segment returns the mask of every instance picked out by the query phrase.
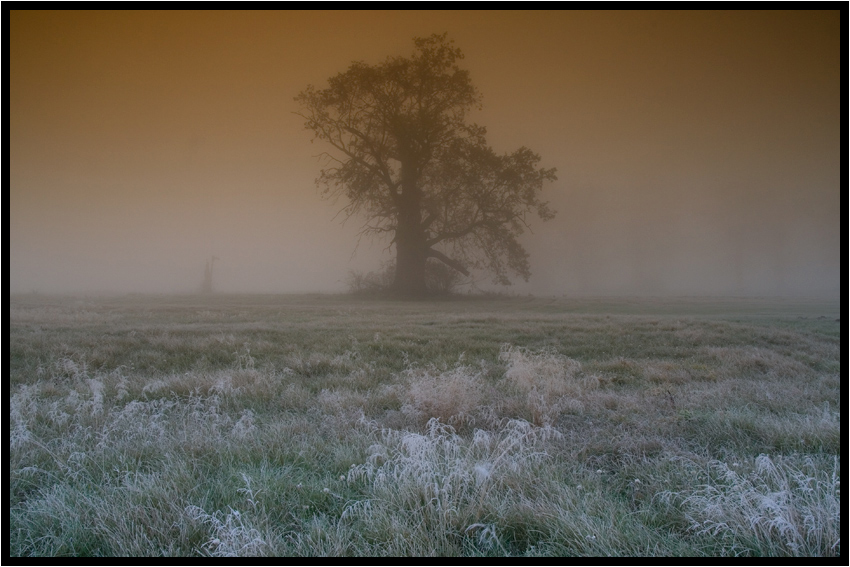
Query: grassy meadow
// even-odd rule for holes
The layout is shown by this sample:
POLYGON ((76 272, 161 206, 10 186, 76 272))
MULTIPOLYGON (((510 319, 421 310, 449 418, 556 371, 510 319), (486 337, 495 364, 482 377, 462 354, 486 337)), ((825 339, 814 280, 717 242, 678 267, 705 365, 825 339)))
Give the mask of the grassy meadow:
POLYGON ((9 384, 10 552, 12 556, 244 556, 248 555, 451 556, 840 556, 841 338, 838 303, 784 300, 471 298, 408 302, 341 296, 128 296, 107 298, 18 295, 10 297, 9 384))

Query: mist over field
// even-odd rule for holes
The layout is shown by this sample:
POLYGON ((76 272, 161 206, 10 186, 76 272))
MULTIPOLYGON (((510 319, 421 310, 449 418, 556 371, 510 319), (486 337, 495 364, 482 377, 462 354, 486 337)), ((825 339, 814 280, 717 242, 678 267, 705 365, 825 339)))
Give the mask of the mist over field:
MULTIPOLYGON (((533 222, 520 241, 530 254, 531 278, 503 291, 541 295, 817 296, 837 300, 840 292, 840 12, 219 12, 35 12, 11 10, 9 30, 9 280, 12 293, 185 293, 199 290, 207 261, 215 255, 214 290, 227 293, 343 292, 350 271, 372 272, 392 257, 389 238, 357 242, 358 218, 342 224, 337 213, 345 203, 323 201, 313 182, 324 163, 316 157, 328 148, 312 143, 292 99, 310 83, 319 87, 357 59, 370 64, 411 53, 412 37, 446 32, 466 56, 461 64, 483 96, 483 108, 470 119, 488 128, 488 140, 500 153, 526 145, 541 155, 541 166, 558 168, 558 179, 541 193, 558 214, 550 222, 533 222)), ((478 287, 500 290, 483 274, 478 287)))
POLYGON ((841 77, 840 11, 9 11, 8 269, 9 556, 521 556, 837 557, 841 555, 841 77))

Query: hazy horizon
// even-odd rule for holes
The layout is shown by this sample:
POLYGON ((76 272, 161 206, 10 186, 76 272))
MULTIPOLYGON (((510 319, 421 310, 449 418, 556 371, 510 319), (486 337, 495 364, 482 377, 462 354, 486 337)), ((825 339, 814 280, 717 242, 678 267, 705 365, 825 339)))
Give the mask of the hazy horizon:
POLYGON ((377 271, 390 256, 389 239, 357 242, 358 218, 341 225, 340 204, 324 201, 313 183, 322 165, 316 156, 327 149, 304 129, 293 98, 310 84, 320 87, 356 60, 375 65, 389 56, 410 56, 414 37, 446 32, 466 56, 462 64, 483 96, 483 108, 470 119, 488 128, 488 141, 501 153, 525 145, 542 156, 540 166, 558 168, 558 182, 546 185, 543 196, 558 213, 551 222, 533 222, 521 241, 530 254, 531 280, 505 288, 482 282, 483 289, 541 296, 700 296, 841 298, 841 117, 840 12, 580 12, 484 11, 72 12, 11 10, 9 34, 9 277, 11 293, 189 293, 200 289, 206 262, 215 255, 214 286, 221 293, 344 293, 349 271, 377 271))

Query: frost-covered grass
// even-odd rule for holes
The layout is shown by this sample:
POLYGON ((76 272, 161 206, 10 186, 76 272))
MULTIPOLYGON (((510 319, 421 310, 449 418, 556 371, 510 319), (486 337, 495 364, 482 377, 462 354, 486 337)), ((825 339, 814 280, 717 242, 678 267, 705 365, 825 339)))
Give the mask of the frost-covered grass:
POLYGON ((811 556, 840 555, 840 469, 838 456, 833 457, 832 467, 822 458, 796 455, 772 458, 761 453, 752 464, 741 469, 740 463, 710 461, 707 482, 687 491, 659 494, 662 499, 673 499, 684 511, 693 531, 719 538, 724 541, 723 550, 731 554, 756 554, 762 556, 811 556))
POLYGON ((420 303, 314 296, 59 298, 16 295, 10 304, 9 541, 12 556, 466 555, 470 556, 661 555, 840 556, 840 332, 837 303, 774 301, 475 299, 420 303))

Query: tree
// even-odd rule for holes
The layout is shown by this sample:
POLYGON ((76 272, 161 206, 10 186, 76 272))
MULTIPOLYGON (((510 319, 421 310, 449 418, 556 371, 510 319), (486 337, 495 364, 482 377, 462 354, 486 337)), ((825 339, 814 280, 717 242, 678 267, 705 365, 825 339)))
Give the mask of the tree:
POLYGON ((218 259, 217 256, 212 256, 211 259, 206 262, 205 268, 204 279, 201 285, 200 290, 201 293, 208 294, 213 292, 212 276, 213 274, 214 262, 218 259))
POLYGON ((509 285, 508 273, 518 274, 527 281, 530 273, 527 253, 518 241, 532 212, 546 221, 555 215, 539 197, 544 182, 556 180, 555 169, 537 168, 540 157, 525 147, 501 156, 485 143, 486 128, 465 121, 467 113, 481 102, 467 72, 456 65, 464 56, 444 34, 424 38, 416 38, 414 54, 411 58, 391 57, 376 66, 354 61, 348 70, 329 79, 328 87, 320 90, 311 85, 296 97, 307 129, 334 149, 323 154, 329 161, 316 180, 326 196, 345 198, 345 218, 360 214, 366 218, 361 234, 391 234, 396 251, 396 270, 392 289, 400 295, 415 296, 426 294, 426 263, 431 258, 468 277, 470 267, 490 272, 496 282, 509 285))

